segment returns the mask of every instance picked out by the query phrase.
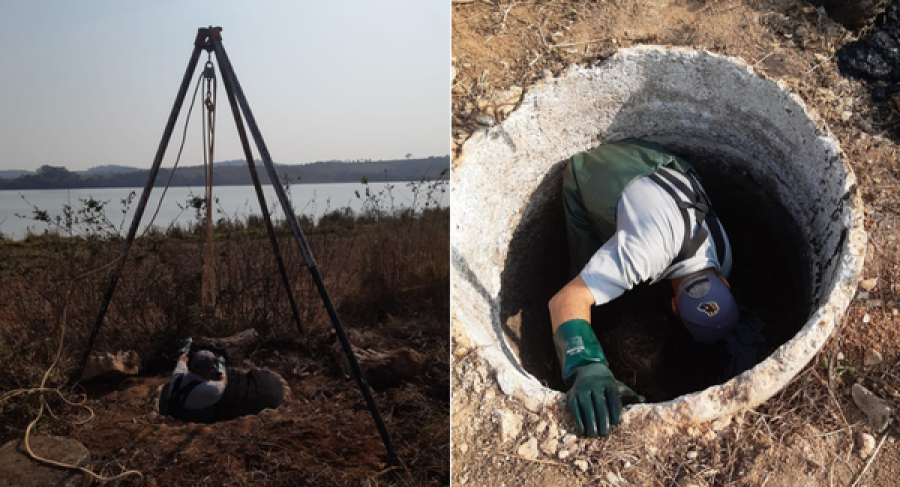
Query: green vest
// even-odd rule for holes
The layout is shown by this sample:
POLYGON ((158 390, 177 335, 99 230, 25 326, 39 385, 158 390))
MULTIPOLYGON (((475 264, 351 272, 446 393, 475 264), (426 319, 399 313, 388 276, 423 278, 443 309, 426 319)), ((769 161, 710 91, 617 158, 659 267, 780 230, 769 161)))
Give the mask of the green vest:
POLYGON ((692 166, 655 143, 639 139, 628 139, 623 141, 611 142, 573 156, 564 173, 563 183, 564 203, 566 213, 567 233, 573 277, 580 271, 598 249, 615 233, 618 203, 624 191, 633 180, 653 174, 660 166, 667 166, 683 173, 694 172, 692 166))

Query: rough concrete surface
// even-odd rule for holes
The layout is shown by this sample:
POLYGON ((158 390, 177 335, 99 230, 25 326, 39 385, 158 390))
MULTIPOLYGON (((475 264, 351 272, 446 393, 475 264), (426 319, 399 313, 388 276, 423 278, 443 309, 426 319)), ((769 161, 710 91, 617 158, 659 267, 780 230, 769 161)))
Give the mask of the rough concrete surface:
POLYGON ((810 316, 799 333, 754 368, 721 385, 661 403, 633 406, 624 414, 624 422, 654 418, 672 423, 703 422, 760 404, 781 389, 815 355, 843 316, 858 282, 866 246, 854 176, 841 160, 837 143, 789 89, 759 75, 741 61, 709 53, 649 46, 623 50, 596 67, 575 66, 559 78, 549 80, 529 91, 518 108, 503 123, 473 135, 464 146, 452 175, 451 196, 454 203, 451 244, 454 318, 465 325, 465 332, 479 356, 495 369, 498 387, 534 413, 547 405, 560 405, 564 394, 547 388, 523 369, 505 333, 500 313, 503 274, 513 267, 530 265, 509 255, 510 243, 520 228, 539 228, 548 217, 547 207, 557 196, 561 169, 568 157, 606 141, 637 137, 653 140, 674 151, 703 156, 704 161, 717 161, 759 183, 795 217, 809 254, 810 316))

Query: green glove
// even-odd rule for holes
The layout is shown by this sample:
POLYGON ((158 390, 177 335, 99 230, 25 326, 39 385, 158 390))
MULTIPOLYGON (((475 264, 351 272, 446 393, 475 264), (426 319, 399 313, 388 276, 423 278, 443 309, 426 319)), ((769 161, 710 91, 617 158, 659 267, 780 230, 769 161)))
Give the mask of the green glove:
POLYGON ((643 402, 644 398, 635 393, 625 385, 614 378, 600 345, 589 323, 585 320, 575 319, 563 323, 557 330, 553 337, 557 352, 562 368, 563 379, 570 388, 567 394, 567 405, 574 415, 578 434, 593 437, 600 435, 608 436, 610 432, 610 425, 620 425, 623 399, 629 402, 643 402))

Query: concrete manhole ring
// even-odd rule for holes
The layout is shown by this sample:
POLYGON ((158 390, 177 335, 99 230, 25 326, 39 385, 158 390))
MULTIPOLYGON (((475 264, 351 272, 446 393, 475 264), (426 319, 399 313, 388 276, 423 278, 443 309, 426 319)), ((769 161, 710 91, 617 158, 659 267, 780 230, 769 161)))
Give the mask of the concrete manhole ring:
MULTIPOLYGON (((786 87, 760 75, 742 61, 705 52, 651 46, 622 50, 596 67, 573 67, 564 75, 533 88, 504 123, 473 135, 463 148, 450 177, 453 206, 451 246, 454 319, 468 337, 474 350, 494 369, 501 390, 534 411, 547 404, 563 401, 563 393, 549 388, 523 368, 501 313, 501 298, 509 273, 510 259, 510 247, 514 237, 529 246, 531 237, 521 234, 541 221, 563 217, 550 207, 560 188, 561 169, 569 157, 606 141, 635 137, 650 139, 676 152, 709 155, 727 165, 734 165, 767 188, 796 221, 808 257, 808 275, 800 277, 809 283, 809 314, 798 332, 752 369, 727 382, 663 402, 629 407, 624 422, 650 418, 676 424, 707 421, 761 404, 781 389, 813 358, 841 320, 856 289, 867 245, 853 172, 843 163, 836 140, 816 124, 801 100, 786 87)), ((543 330, 534 330, 533 336, 550 342, 549 321, 543 330)))

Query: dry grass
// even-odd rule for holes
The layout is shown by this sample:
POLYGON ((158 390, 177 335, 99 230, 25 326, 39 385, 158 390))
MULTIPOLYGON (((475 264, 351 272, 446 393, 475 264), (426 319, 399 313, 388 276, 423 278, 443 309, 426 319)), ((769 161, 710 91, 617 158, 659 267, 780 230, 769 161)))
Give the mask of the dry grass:
MULTIPOLYGON (((309 404, 328 403, 337 386, 328 366, 327 345, 331 325, 298 248, 284 225, 276 229, 305 333, 298 335, 265 231, 259 220, 221 221, 216 227, 217 310, 206 315, 200 305, 203 227, 174 229, 167 234, 151 233, 134 242, 94 351, 134 350, 142 357, 145 373, 167 373, 177 341, 186 336, 223 336, 252 327, 259 331, 265 343, 287 343, 283 356, 298 357, 313 374, 324 374, 318 395, 305 400, 309 404)), ((449 208, 412 212, 381 210, 359 215, 337 210, 316 222, 306 219, 302 224, 331 297, 346 328, 368 329, 389 343, 412 347, 432 355, 446 349, 446 322, 449 311, 449 208)), ((69 379, 81 357, 108 282, 109 264, 117 258, 122 242, 116 236, 69 237, 45 234, 17 242, 0 240, 0 366, 6 371, 0 378, 0 392, 36 386, 53 359, 60 332, 62 308, 67 310, 67 336, 58 366, 47 380, 47 387, 70 393, 69 379)), ((424 485, 449 475, 447 394, 437 393, 423 381, 397 392, 381 392, 382 412, 408 470, 379 476, 339 467, 352 459, 342 459, 333 466, 316 457, 312 463, 322 483, 344 485, 424 485)), ((249 458, 242 485, 295 485, 300 472, 286 466, 277 449, 244 445, 237 450, 249 458)), ((21 395, 0 404, 0 443, 20 437, 38 409, 37 395, 21 395)), ((92 452, 99 474, 119 473, 122 465, 136 466, 152 477, 170 468, 163 457, 152 459, 123 458, 106 448, 101 437, 92 452)), ((43 418, 33 433, 71 435, 78 411, 57 398, 46 397, 58 418, 43 418)), ((334 416, 334 411, 325 408, 310 413, 311 423, 322 423, 321 437, 330 438, 335 431, 315 415, 334 416)), ((446 358, 427 370, 432 379, 448 386, 446 358)), ((336 389, 352 403, 360 396, 351 380, 336 389)), ((373 429, 367 410, 352 413, 362 428, 373 429)), ((187 484, 195 482, 200 468, 181 472, 187 484)), ((366 443, 373 453, 381 450, 376 437, 366 443)), ((287 362, 272 365, 293 370, 287 362)), ((109 428, 102 421, 95 429, 109 428)))

